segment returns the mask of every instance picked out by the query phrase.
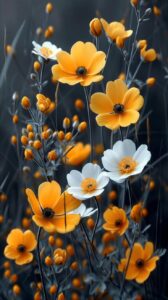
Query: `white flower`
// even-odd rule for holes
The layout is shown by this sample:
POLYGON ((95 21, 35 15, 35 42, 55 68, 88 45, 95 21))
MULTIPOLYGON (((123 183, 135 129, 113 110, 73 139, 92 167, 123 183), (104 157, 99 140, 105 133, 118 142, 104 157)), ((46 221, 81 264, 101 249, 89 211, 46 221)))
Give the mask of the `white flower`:
POLYGON ((82 203, 79 207, 71 212, 69 213, 74 214, 78 214, 82 217, 80 218, 85 218, 90 216, 94 214, 98 209, 94 209, 93 207, 86 208, 86 206, 82 203))
POLYGON ((57 60, 57 57, 56 56, 58 52, 62 50, 61 48, 56 48, 58 47, 50 42, 46 41, 41 45, 37 43, 34 40, 32 43, 34 47, 34 50, 33 48, 32 53, 34 53, 34 54, 42 57, 47 60, 49 59, 53 60, 57 60))
POLYGON ((108 184, 109 180, 108 176, 107 176, 106 172, 102 172, 101 167, 96 164, 88 163, 83 167, 82 172, 80 172, 76 170, 72 170, 67 176, 67 180, 70 187, 66 190, 75 197, 80 200, 83 200, 88 199, 94 196, 97 196, 103 193, 104 189, 104 187, 108 184))
POLYGON ((141 145, 136 151, 136 147, 134 142, 128 139, 123 140, 125 141, 119 141, 114 144, 113 149, 105 150, 103 158, 102 156, 102 161, 104 168, 110 173, 107 173, 111 180, 116 181, 114 182, 120 183, 124 182, 125 179, 133 175, 140 174, 149 161, 151 157, 151 153, 148 149, 147 145, 141 145))

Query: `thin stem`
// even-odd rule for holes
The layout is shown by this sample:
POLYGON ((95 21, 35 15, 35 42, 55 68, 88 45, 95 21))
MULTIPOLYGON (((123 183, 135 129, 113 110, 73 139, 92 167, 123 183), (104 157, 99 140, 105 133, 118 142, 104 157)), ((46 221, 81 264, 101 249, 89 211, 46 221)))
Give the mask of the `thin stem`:
POLYGON ((90 161, 94 160, 93 159, 93 145, 92 132, 91 123, 91 119, 89 105, 89 100, 87 90, 84 86, 84 91, 86 100, 86 104, 88 117, 89 133, 89 137, 91 148, 91 150, 90 161))
POLYGON ((97 208, 97 216, 96 221, 93 232, 91 242, 93 246, 94 238, 98 224, 100 216, 100 210, 98 202, 96 198, 97 197, 94 197, 97 208))
POLYGON ((45 300, 48 300, 47 295, 47 294, 45 286, 44 277, 42 268, 42 264, 40 256, 40 236, 42 228, 41 227, 38 229, 37 238, 37 250, 38 262, 40 274, 42 284, 43 288, 44 296, 45 300))

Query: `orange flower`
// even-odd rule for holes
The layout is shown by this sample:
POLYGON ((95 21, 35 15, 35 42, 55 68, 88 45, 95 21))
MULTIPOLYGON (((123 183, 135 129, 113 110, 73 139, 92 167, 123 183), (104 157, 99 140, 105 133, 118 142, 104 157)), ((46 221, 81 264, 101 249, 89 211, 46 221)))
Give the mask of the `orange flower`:
POLYGON ((72 85, 79 83, 83 86, 87 86, 94 82, 97 82, 103 79, 103 76, 98 73, 104 68, 106 60, 106 56, 104 52, 98 51, 93 43, 88 42, 84 43, 80 41, 72 46, 70 54, 64 51, 60 51, 57 56, 58 63, 52 67, 52 72, 54 81, 57 80, 60 82, 65 83, 72 85))
POLYGON ((36 248, 37 242, 35 236, 32 231, 28 230, 24 232, 23 233, 20 229, 16 228, 17 229, 13 229, 9 234, 7 238, 7 243, 9 244, 5 247, 4 251, 4 255, 8 258, 14 260, 16 264, 21 265, 29 263, 33 260, 33 254, 31 253, 30 252, 34 250, 36 248))
POLYGON ((104 229, 111 232, 112 234, 123 235, 126 231, 129 225, 129 222, 127 218, 126 214, 124 210, 115 206, 112 206, 114 207, 108 209, 104 212, 103 216, 106 222, 103 226, 104 229))
POLYGON ((42 94, 38 94, 36 95, 37 101, 37 109, 42 112, 42 113, 47 114, 51 113, 55 108, 56 106, 54 102, 53 102, 48 98, 42 94))
POLYGON ((131 124, 135 124, 138 120, 140 115, 138 111, 142 108, 144 101, 143 97, 141 96, 138 88, 133 87, 129 89, 123 80, 119 79, 113 81, 109 81, 106 86, 106 94, 101 92, 96 93, 91 96, 91 100, 90 107, 92 111, 98 115, 96 118, 97 124, 100 126, 104 126, 112 130, 118 129, 120 127, 126 127, 131 124))
MULTIPOLYGON (((84 145, 83 143, 79 142, 68 152, 67 153, 63 160, 64 162, 65 163, 72 166, 77 166, 82 164, 89 156, 91 152, 91 148, 90 144, 84 145)), ((68 146, 66 150, 67 151, 73 146, 68 146)))
POLYGON ((157 54, 155 50, 153 48, 146 50, 147 46, 147 45, 143 47, 140 52, 141 58, 143 60, 148 62, 152 62, 156 60, 157 56, 157 54))
POLYGON ((159 259, 159 256, 153 256, 154 248, 153 243, 151 242, 146 242, 144 249, 140 243, 135 243, 132 249, 132 253, 130 247, 126 252, 126 256, 123 260, 122 258, 121 261, 117 269, 121 272, 126 272, 125 277, 128 280, 136 280, 136 282, 140 283, 140 284, 147 280, 150 274, 156 267, 156 261, 160 260, 159 259))
POLYGON ((120 48, 120 45, 123 46, 125 40, 131 36, 133 32, 132 30, 126 30, 124 25, 120 22, 113 22, 109 23, 105 20, 101 18, 101 20, 100 18, 104 30, 108 38, 113 42, 115 42, 120 48))
POLYGON ((69 195, 66 191, 61 194, 61 189, 59 184, 55 180, 50 182, 45 182, 41 184, 38 189, 38 200, 34 193, 31 189, 26 189, 26 193, 30 204, 34 213, 33 217, 32 217, 37 226, 42 227, 48 232, 55 232, 64 233, 69 232, 74 230, 79 223, 80 219, 80 215, 74 214, 69 213, 78 207, 82 203, 71 195, 69 195))

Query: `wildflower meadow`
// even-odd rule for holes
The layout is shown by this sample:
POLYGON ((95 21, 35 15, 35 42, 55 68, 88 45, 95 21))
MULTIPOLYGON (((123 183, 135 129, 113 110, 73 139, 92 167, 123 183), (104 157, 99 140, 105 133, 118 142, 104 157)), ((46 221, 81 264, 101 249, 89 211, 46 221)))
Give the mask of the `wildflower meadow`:
POLYGON ((1 133, 0 152, 0 300, 152 300, 168 300, 168 258, 167 254, 168 240, 167 232, 168 228, 168 108, 168 0, 82 0, 65 0, 48 2, 43 0, 0 0, 0 22, 2 29, 0 33, 1 60, 0 65, 0 129, 1 133))

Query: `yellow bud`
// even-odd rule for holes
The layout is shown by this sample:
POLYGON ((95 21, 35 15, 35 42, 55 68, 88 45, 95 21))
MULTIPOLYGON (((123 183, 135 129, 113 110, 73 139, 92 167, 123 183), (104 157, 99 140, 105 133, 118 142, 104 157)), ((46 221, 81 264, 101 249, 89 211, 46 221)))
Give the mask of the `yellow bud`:
POLYGON ((13 115, 13 116, 12 120, 14 124, 17 124, 19 120, 19 119, 18 115, 13 115))
POLYGON ((97 37, 101 35, 102 31, 102 26, 101 21, 97 18, 95 18, 91 20, 89 25, 90 29, 90 33, 94 36, 97 37))
POLYGON ((25 159, 28 160, 32 160, 34 157, 33 153, 31 149, 25 149, 24 154, 25 159))
POLYGON ((46 5, 45 9, 46 13, 50 14, 53 10, 53 4, 50 2, 49 1, 46 5))
POLYGON ((19 295, 21 293, 21 289, 19 285, 14 285, 12 289, 12 290, 15 295, 19 295))
POLYGON ((24 96, 21 101, 21 104, 24 109, 29 109, 31 105, 30 99, 26 96, 24 96))
POLYGON ((83 121, 85 122, 81 122, 78 127, 78 132, 84 132, 87 128, 87 122, 83 121))
POLYGON ((52 161, 55 161, 58 157, 57 152, 56 154, 56 150, 50 150, 52 151, 48 152, 48 156, 47 154, 48 160, 52 161))
POLYGON ((37 61, 35 61, 33 65, 34 71, 38 72, 41 68, 41 64, 37 61))

